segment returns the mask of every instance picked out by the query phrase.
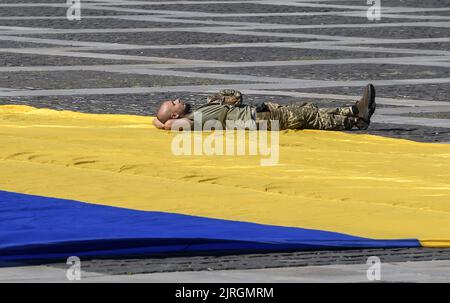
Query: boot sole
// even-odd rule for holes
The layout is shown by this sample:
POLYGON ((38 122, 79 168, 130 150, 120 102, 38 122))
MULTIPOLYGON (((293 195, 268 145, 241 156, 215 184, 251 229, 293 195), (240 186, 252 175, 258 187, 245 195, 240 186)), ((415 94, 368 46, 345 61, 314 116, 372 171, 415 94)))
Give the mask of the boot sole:
POLYGON ((376 105, 375 98, 376 95, 374 86, 372 84, 368 84, 369 88, 370 99, 369 110, 369 116, 368 118, 370 124, 370 120, 376 109, 376 105))

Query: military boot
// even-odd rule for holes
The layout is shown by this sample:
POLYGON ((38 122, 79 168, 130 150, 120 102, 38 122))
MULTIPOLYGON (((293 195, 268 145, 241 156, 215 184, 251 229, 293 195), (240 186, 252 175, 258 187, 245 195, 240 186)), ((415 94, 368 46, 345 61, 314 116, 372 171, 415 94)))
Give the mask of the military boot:
POLYGON ((376 108, 375 97, 375 89, 372 84, 368 84, 364 89, 362 98, 352 107, 353 114, 358 118, 356 124, 355 124, 360 130, 364 130, 368 128, 370 124, 370 118, 374 113, 376 108))

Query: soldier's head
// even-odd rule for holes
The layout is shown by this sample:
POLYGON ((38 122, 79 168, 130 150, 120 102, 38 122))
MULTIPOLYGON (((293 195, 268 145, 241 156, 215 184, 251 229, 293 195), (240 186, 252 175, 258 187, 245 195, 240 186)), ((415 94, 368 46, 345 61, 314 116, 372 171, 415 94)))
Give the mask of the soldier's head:
POLYGON ((188 114, 190 111, 190 104, 180 100, 181 99, 177 99, 175 100, 171 100, 165 101, 161 104, 159 109, 158 110, 156 115, 159 121, 163 123, 170 119, 176 119, 181 118, 188 114))

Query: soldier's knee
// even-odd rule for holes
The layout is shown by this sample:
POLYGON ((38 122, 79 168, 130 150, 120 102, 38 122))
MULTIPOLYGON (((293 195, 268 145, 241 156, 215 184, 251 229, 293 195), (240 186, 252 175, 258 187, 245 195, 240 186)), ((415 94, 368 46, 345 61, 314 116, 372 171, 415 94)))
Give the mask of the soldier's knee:
POLYGON ((318 107, 315 103, 309 102, 305 102, 303 106, 307 107, 318 108, 318 107))

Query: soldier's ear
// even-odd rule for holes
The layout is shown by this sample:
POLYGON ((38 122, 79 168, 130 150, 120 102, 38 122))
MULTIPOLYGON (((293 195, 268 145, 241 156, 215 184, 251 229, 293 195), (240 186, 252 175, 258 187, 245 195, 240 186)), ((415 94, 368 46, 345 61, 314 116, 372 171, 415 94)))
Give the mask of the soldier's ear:
POLYGON ((172 119, 178 119, 179 118, 179 114, 175 113, 172 113, 171 116, 172 119))

